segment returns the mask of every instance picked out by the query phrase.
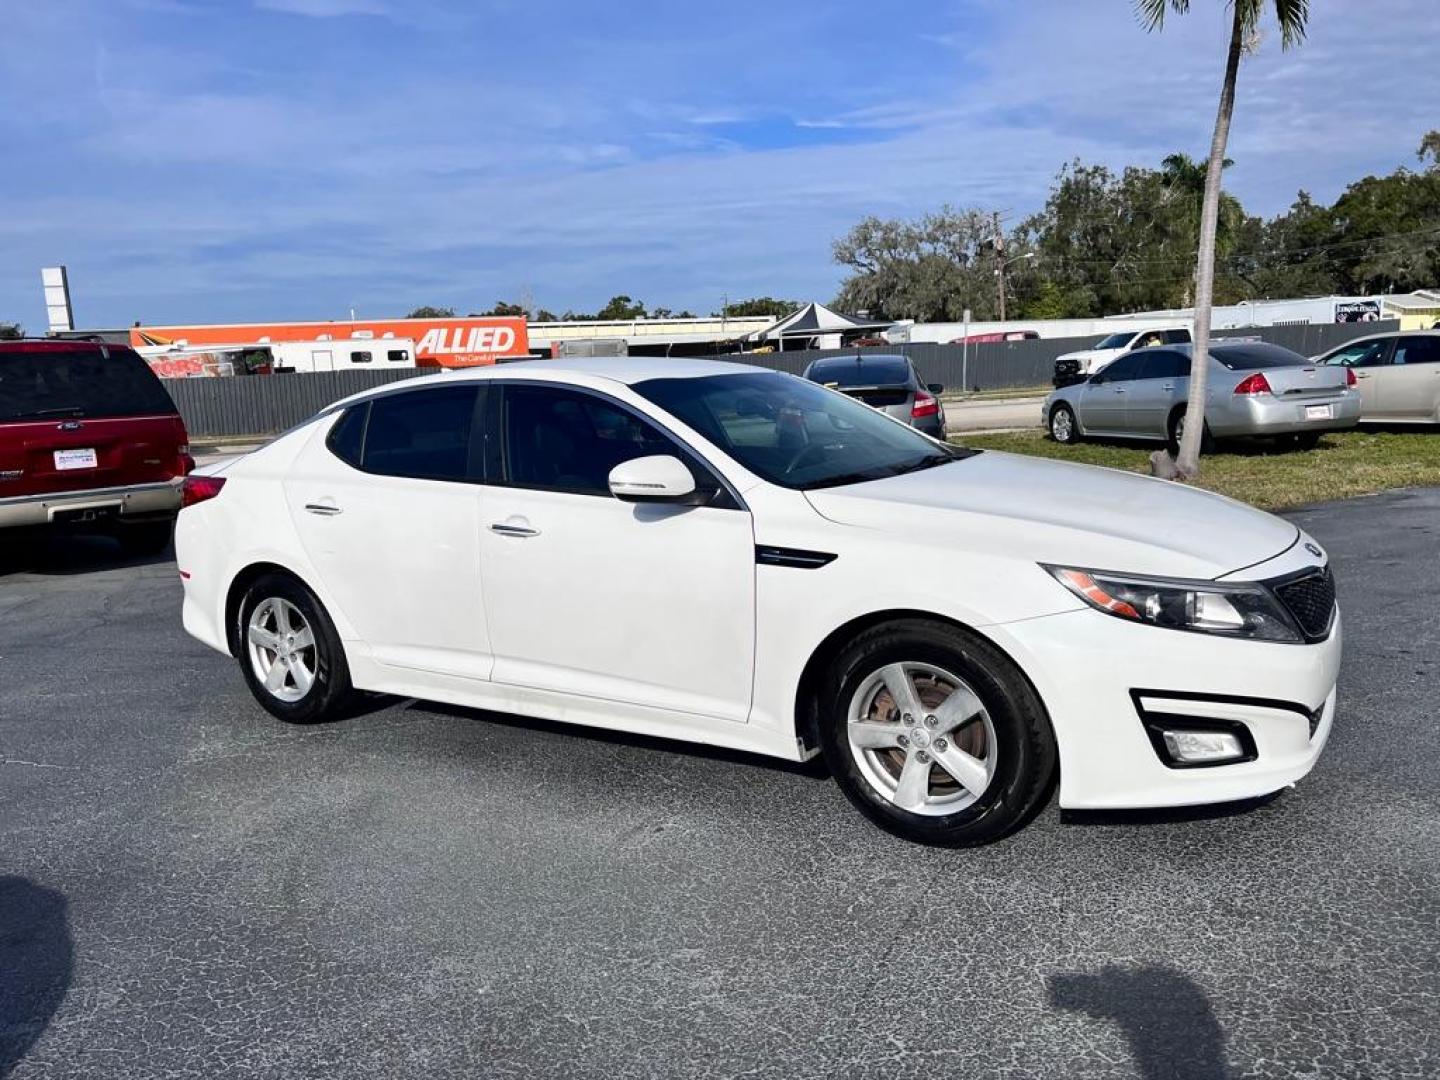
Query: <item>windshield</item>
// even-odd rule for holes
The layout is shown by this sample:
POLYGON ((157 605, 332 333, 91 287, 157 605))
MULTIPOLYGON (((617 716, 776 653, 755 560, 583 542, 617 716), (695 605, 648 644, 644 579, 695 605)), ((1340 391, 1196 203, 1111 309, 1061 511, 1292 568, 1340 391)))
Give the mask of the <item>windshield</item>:
POLYGON ((51 419, 94 419, 124 416, 173 414, 176 410, 165 389, 146 364, 131 352, 111 349, 108 356, 97 349, 66 351, 48 350, 0 352, 0 422, 51 419))
POLYGON ((637 383, 632 389, 700 433, 723 452, 763 479, 781 486, 803 490, 879 479, 957 461, 976 453, 942 445, 858 402, 805 380, 781 373, 760 372, 708 377, 659 379, 637 383))
POLYGON ((1093 346, 1094 349, 1116 349, 1125 347, 1134 336, 1134 331, 1127 331, 1122 333, 1117 333, 1106 336, 1093 346))
POLYGON ((808 377, 811 381, 825 385, 845 388, 854 387, 905 386, 910 382, 909 364, 903 356, 874 356, 869 357, 844 357, 816 361, 808 370, 808 377))

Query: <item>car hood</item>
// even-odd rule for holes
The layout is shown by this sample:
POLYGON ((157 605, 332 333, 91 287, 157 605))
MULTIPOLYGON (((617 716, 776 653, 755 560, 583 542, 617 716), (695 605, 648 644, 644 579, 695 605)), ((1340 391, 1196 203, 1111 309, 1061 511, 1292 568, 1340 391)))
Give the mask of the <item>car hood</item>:
POLYGON ((1185 485, 1114 470, 990 451, 949 464, 892 478, 805 493, 815 510, 827 519, 848 526, 896 532, 909 539, 1051 563, 1173 577, 1214 578, 1254 565, 1292 547, 1300 533, 1294 525, 1238 502, 1185 485))

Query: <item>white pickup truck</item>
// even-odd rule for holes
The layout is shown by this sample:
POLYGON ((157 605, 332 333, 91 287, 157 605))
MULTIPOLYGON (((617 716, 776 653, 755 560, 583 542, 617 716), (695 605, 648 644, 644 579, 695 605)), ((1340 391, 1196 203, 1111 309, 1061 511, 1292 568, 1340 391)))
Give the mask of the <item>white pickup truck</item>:
POLYGON ((1101 370, 1112 361, 1130 350, 1153 345, 1174 344, 1189 344, 1192 339, 1189 327, 1126 329, 1109 334, 1090 348, 1061 355, 1055 360, 1053 384, 1057 387, 1069 386, 1082 381, 1101 370))

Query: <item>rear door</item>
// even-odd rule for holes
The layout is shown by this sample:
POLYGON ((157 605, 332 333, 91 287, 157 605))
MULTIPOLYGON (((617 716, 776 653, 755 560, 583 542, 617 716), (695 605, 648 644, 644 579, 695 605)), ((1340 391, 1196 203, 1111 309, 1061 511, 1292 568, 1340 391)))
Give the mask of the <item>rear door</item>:
POLYGON ((1127 429, 1133 434, 1147 437, 1164 438, 1168 432, 1167 426, 1170 413, 1176 404, 1185 401, 1188 388, 1189 357, 1173 350, 1156 348, 1144 351, 1137 377, 1131 385, 1125 421, 1127 429))
POLYGON ((185 428, 168 394, 143 359, 127 348, 88 346, 62 347, 46 344, 0 347, 0 498, 128 486, 169 481, 185 473, 185 428))
POLYGON ((1440 334, 1403 336, 1397 339, 1390 364, 1384 369, 1379 388, 1379 414, 1389 419, 1433 422, 1440 418, 1440 334))
POLYGON ((312 439, 284 481, 286 498, 296 530, 331 599, 380 663, 394 667, 488 680, 492 663, 480 589, 479 553, 482 453, 475 422, 483 396, 474 381, 452 385, 383 394, 348 409, 323 438, 312 439))

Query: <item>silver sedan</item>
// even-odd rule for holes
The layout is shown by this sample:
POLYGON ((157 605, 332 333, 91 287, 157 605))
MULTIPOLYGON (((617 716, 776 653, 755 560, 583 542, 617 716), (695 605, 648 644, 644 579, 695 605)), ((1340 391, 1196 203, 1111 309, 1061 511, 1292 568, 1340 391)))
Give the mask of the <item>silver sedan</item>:
MULTIPOLYGON (((1279 346, 1254 341, 1223 343, 1211 344, 1205 432, 1207 439, 1246 436, 1292 438, 1304 446, 1314 445, 1322 433, 1356 427, 1360 413, 1360 398, 1353 373, 1342 367, 1321 366, 1279 346)), ((1185 344, 1135 350, 1119 358, 1085 382, 1055 390, 1046 400, 1044 416, 1051 435, 1059 443, 1074 443, 1089 435, 1165 440, 1173 449, 1179 442, 1188 396, 1191 348, 1185 344)))

